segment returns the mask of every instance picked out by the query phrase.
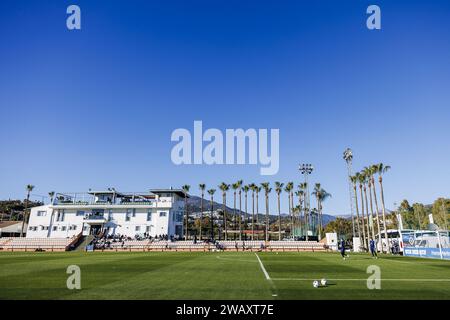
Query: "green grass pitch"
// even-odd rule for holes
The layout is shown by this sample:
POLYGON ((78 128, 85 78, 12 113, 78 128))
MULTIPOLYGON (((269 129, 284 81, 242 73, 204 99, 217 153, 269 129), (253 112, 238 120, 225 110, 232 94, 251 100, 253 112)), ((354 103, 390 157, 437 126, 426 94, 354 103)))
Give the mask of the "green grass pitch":
POLYGON ((0 256, 0 299, 264 299, 446 299, 450 299, 450 261, 446 261, 381 255, 379 259, 375 260, 364 254, 351 254, 350 258, 344 261, 339 254, 331 253, 262 252, 257 255, 253 252, 113 252, 95 253, 76 252, 48 253, 2 252, 0 256), (81 290, 70 290, 65 286, 68 275, 65 271, 69 265, 78 265, 81 270, 81 290), (368 290, 367 285, 367 268, 370 264, 381 267, 381 290, 368 290), (322 288, 313 288, 312 280, 326 278, 330 285, 322 288))

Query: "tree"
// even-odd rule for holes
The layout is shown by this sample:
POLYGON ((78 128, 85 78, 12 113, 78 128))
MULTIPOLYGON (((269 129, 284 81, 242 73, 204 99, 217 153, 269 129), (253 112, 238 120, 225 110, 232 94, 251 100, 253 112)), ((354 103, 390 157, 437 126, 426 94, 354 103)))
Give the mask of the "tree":
POLYGON ((254 233, 255 215, 255 194, 257 186, 253 183, 252 182, 249 186, 249 187, 252 191, 252 222, 251 226, 252 234, 252 240, 254 240, 254 233))
POLYGON ((417 229, 426 229, 428 225, 427 220, 427 211, 424 205, 420 203, 414 203, 412 206, 414 214, 414 216, 416 220, 417 229))
MULTIPOLYGON (((370 167, 365 167, 363 170, 367 180, 367 184, 369 189, 369 193, 370 207, 371 212, 372 230, 372 237, 375 242, 375 233, 374 214, 373 206, 372 189, 372 180, 371 182, 372 171, 370 167)), ((381 238, 382 237, 378 238, 381 239, 381 238)), ((379 233, 379 228, 378 231, 379 233)))
MULTIPOLYGON (((237 189, 239 188, 239 184, 237 183, 233 183, 231 186, 233 190, 233 227, 234 231, 236 231, 237 223, 236 206, 236 201, 237 189)), ((234 239, 236 239, 236 234, 234 234, 234 239)))
POLYGON ((367 225, 366 223, 367 228, 368 248, 369 246, 369 239, 372 238, 373 240, 374 236, 373 227, 373 222, 371 227, 371 223, 370 218, 368 205, 367 190, 367 186, 368 178, 366 174, 362 171, 361 174, 363 184, 364 198, 365 207, 365 211, 367 218, 367 225), (372 232, 372 237, 371 234, 371 230, 372 232))
POLYGON ((219 186, 219 188, 222 192, 223 206, 223 215, 224 233, 225 233, 224 238, 226 242, 227 239, 227 222, 226 203, 226 194, 230 187, 230 185, 225 183, 226 182, 222 182, 219 186))
MULTIPOLYGON (((381 239, 382 239, 381 232, 380 220, 378 203, 376 191, 376 187, 374 175, 378 172, 377 167, 377 165, 373 165, 369 167, 370 171, 370 176, 371 184, 373 188, 374 203, 375 203, 376 214, 378 233, 378 238, 381 243, 382 245, 381 239)), ((384 248, 381 244, 381 246, 382 252, 384 248)), ((386 247, 386 253, 388 253, 388 249, 386 247)))
POLYGON ((334 221, 330 221, 326 226, 325 228, 325 232, 329 233, 334 232, 338 234, 338 237, 345 237, 346 239, 350 239, 352 235, 352 225, 351 220, 346 219, 337 217, 334 221))
POLYGON ((281 240, 281 218, 280 199, 280 195, 283 189, 284 183, 278 182, 279 181, 275 182, 275 189, 277 196, 278 215, 279 236, 278 238, 280 238, 277 240, 281 240))
POLYGON ((249 185, 244 185, 241 189, 244 193, 245 208, 244 221, 244 230, 247 230, 248 224, 248 193, 250 189, 249 185))
MULTIPOLYGON (((308 242, 309 238, 309 237, 308 233, 310 228, 309 208, 307 208, 306 195, 306 190, 308 186, 306 182, 298 184, 299 192, 298 190, 299 202, 301 206, 302 206, 304 218, 304 222, 306 239, 308 242)), ((301 210, 300 213, 298 214, 301 214, 301 210)))
POLYGON ((264 189, 265 195, 265 206, 266 210, 265 215, 266 215, 265 222, 265 240, 268 241, 269 241, 269 193, 271 192, 270 183, 268 182, 263 182, 265 183, 261 183, 261 187, 264 189))
POLYGON ((242 202, 242 192, 241 188, 243 183, 243 180, 239 180, 237 181, 238 187, 239 205, 239 214, 238 218, 239 228, 239 240, 242 240, 242 202))
POLYGON ((291 235, 293 238, 293 213, 292 209, 293 209, 291 204, 292 200, 291 200, 293 188, 294 188, 294 183, 292 182, 288 182, 285 187, 285 191, 288 195, 288 206, 289 210, 290 222, 291 227, 290 228, 291 235))
POLYGON ((353 187, 353 191, 355 196, 356 217, 356 220, 358 232, 358 235, 361 239, 362 231, 361 233, 360 221, 358 203, 357 189, 356 185, 357 181, 358 181, 356 176, 351 176, 350 179, 352 183, 353 187))
POLYGON ((202 240, 202 233, 203 215, 203 206, 204 194, 206 187, 206 185, 204 184, 199 184, 199 188, 201 192, 201 207, 200 211, 201 211, 200 215, 200 219, 202 222, 199 227, 200 240, 202 240))
MULTIPOLYGON (((385 239, 388 239, 387 233, 386 220, 385 206, 384 195, 383 184, 383 180, 382 176, 391 168, 390 166, 386 166, 382 163, 378 163, 380 164, 375 165, 376 171, 379 175, 379 182, 381 195, 382 207, 383 224, 385 236, 385 239)), ((390 252, 390 246, 389 241, 386 241, 388 247, 386 248, 387 252, 390 252)))
POLYGON ((189 239, 188 238, 188 225, 189 217, 187 203, 188 193, 190 189, 190 185, 183 185, 182 188, 183 193, 184 193, 185 211, 185 240, 189 239))
MULTIPOLYGON (((261 187, 255 185, 256 199, 256 229, 258 232, 259 228, 259 192, 261 192, 261 187)), ((257 238, 259 241, 259 233, 257 233, 257 238)))
POLYGON ((370 233, 366 234, 368 235, 366 237, 365 217, 364 212, 365 212, 364 207, 363 189, 363 185, 365 178, 362 174, 358 172, 355 175, 358 181, 359 185, 360 192, 361 206, 362 225, 363 235, 363 245, 367 250, 368 248, 368 238, 370 235, 370 233))
POLYGON ((214 238, 214 217, 213 212, 214 206, 214 202, 213 198, 214 194, 216 191, 215 189, 210 189, 207 191, 210 196, 210 202, 211 210, 210 216, 211 230, 211 240, 215 239, 214 238))
POLYGON ((450 225, 450 199, 446 198, 438 198, 433 204, 432 208, 432 212, 435 222, 441 229, 448 230, 448 226, 450 225))
POLYGON ((28 207, 29 203, 30 193, 33 191, 34 187, 33 185, 29 184, 26 187, 27 195, 24 212, 24 216, 22 221, 21 232, 21 237, 25 236, 24 235, 24 225, 27 219, 28 215, 27 210, 28 212, 28 207))
POLYGON ((312 194, 316 197, 317 201, 318 217, 319 221, 318 225, 319 233, 318 231, 319 239, 320 240, 322 235, 321 233, 323 229, 323 224, 322 207, 322 203, 332 196, 327 191, 322 188, 320 183, 316 183, 315 186, 314 190, 312 194))

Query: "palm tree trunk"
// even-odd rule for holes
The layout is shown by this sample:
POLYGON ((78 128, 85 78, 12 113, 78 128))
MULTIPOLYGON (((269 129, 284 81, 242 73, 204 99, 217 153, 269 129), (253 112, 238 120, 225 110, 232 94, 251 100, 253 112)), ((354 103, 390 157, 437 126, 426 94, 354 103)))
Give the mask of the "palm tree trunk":
MULTIPOLYGON (((259 212, 259 196, 257 191, 256 193, 256 231, 258 232, 259 229, 259 225, 258 227, 259 221, 259 216, 258 218, 259 212)), ((257 235, 257 240, 259 240, 259 233, 258 233, 257 233, 256 237, 257 235)))
POLYGON ((280 194, 278 194, 278 212, 279 228, 279 242, 281 239, 281 219, 280 204, 280 194))
POLYGON ((375 242, 375 232, 374 215, 373 207, 372 192, 372 188, 370 182, 369 185, 369 192, 370 206, 372 221, 372 237, 375 242))
POLYGON ((251 226, 252 234, 252 242, 254 239, 254 228, 255 216, 254 218, 255 210, 255 201, 254 192, 252 192, 252 222, 251 226))
POLYGON ((203 216, 203 201, 204 195, 202 192, 201 199, 201 208, 200 221, 199 232, 200 236, 200 240, 202 240, 202 232, 203 216))
POLYGON ((188 226, 189 216, 187 210, 187 198, 188 197, 184 196, 184 210, 186 217, 186 221, 185 226, 186 224, 186 230, 184 232, 184 240, 187 240, 188 234, 188 226))
POLYGON ((370 230, 370 221, 369 217, 368 202, 366 188, 366 186, 364 186, 364 192, 365 206, 365 210, 367 218, 367 236, 368 240, 367 247, 369 248, 370 230))
POLYGON ((356 185, 354 185, 353 188, 355 196, 356 214, 356 219, 358 231, 358 237, 361 238, 361 233, 359 212, 358 204, 357 195, 356 185))
POLYGON ((241 220, 242 212, 241 191, 239 191, 239 214, 238 218, 239 224, 239 240, 242 240, 242 225, 241 220))
POLYGON ((23 219, 21 227, 21 231, 20 236, 23 237, 24 237, 24 228, 25 222, 27 218, 28 204, 29 202, 30 192, 27 192, 27 196, 24 210, 23 219))
POLYGON ((382 207, 383 223, 384 230, 386 242, 386 246, 387 253, 390 252, 390 248, 391 248, 388 237, 387 233, 386 220, 385 209, 384 192, 382 182, 382 178, 380 177, 379 179, 381 194, 382 207))
POLYGON ((366 236, 365 220, 364 207, 364 201, 362 187, 360 184, 360 191, 361 205, 362 223, 363 234, 364 248, 368 249, 368 240, 366 236))
MULTIPOLYGON (((376 188, 373 177, 372 179, 372 183, 374 199, 375 205, 377 222, 378 232, 378 237, 381 247, 381 252, 385 251, 383 249, 382 242, 381 231, 379 215, 379 210, 377 198, 376 193, 376 188)), ((378 248, 378 245, 377 246, 378 248)))
POLYGON ((214 209, 213 200, 213 195, 211 195, 211 199, 210 203, 211 207, 210 221, 211 231, 211 240, 215 239, 214 238, 214 220, 213 207, 214 209))
MULTIPOLYGON (((233 211, 234 231, 238 230, 237 229, 237 225, 236 220, 237 222, 236 211, 236 191, 234 191, 234 200, 233 205, 234 203, 233 211)), ((234 240, 236 240, 236 233, 234 233, 233 236, 234 240)))
POLYGON ((246 191, 245 193, 245 206, 244 223, 243 228, 245 236, 243 237, 246 239, 248 224, 248 195, 246 191))
POLYGON ((266 211, 266 223, 265 227, 266 231, 266 235, 265 237, 267 242, 269 239, 269 232, 268 234, 269 228, 269 209, 268 200, 268 196, 266 193, 265 197, 266 211))
POLYGON ((224 232, 224 238, 226 242, 227 240, 227 223, 226 206, 226 196, 224 192, 223 197, 223 214, 224 232))
POLYGON ((289 213, 289 215, 291 219, 291 237, 294 238, 294 218, 292 210, 291 199, 291 194, 289 191, 288 196, 289 213))

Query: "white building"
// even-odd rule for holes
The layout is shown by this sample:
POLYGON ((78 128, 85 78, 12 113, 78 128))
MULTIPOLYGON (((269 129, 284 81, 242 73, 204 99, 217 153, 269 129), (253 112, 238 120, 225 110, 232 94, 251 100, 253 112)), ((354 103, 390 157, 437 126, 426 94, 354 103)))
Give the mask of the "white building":
POLYGON ((184 194, 182 190, 166 189, 158 189, 152 190, 148 193, 121 193, 112 188, 105 191, 90 191, 86 193, 64 194, 58 192, 51 204, 31 208, 26 237, 31 238, 60 238, 71 237, 80 233, 86 235, 103 233, 108 234, 118 234, 133 237, 140 235, 148 234, 153 237, 159 235, 183 235, 184 194))

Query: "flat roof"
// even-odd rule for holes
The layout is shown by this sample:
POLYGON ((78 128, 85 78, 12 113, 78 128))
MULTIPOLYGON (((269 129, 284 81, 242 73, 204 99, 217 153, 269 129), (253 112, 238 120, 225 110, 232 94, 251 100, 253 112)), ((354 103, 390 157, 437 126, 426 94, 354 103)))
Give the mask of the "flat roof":
MULTIPOLYGON (((181 197, 185 197, 185 194, 183 190, 181 189, 151 189, 150 192, 158 195, 162 193, 172 193, 177 195, 181 197)), ((187 199, 188 198, 190 197, 189 194, 186 194, 187 199)))
POLYGON ((105 191, 89 191, 88 194, 92 195, 107 194, 119 196, 123 196, 123 194, 117 191, 114 191, 109 190, 105 191))

